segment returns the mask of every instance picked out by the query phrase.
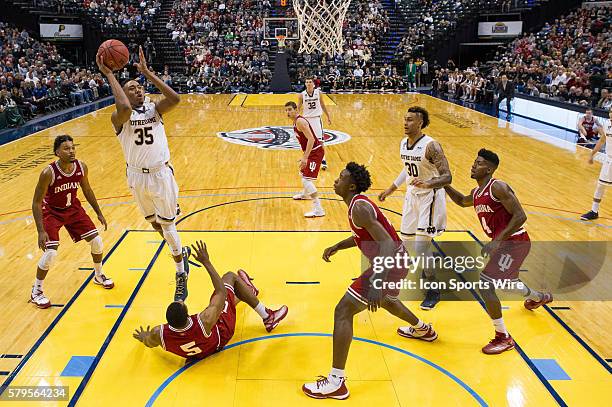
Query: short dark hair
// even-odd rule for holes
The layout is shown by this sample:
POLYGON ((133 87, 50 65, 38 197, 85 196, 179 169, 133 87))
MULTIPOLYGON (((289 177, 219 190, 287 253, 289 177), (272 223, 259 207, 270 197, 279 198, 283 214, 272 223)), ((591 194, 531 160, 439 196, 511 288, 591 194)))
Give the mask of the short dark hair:
POLYGON ((420 114, 423 122, 422 121, 421 129, 425 128, 430 124, 429 115, 427 110, 421 107, 417 106, 413 106, 408 109, 408 112, 420 114))
POLYGON ((305 81, 310 80, 314 81, 315 80, 315 76, 314 74, 310 74, 305 76, 305 81))
POLYGON ((285 107, 291 107, 295 109, 297 109, 297 105, 294 101, 290 101, 286 103, 285 102, 285 107))
POLYGON ((73 138, 69 135, 65 134, 64 135, 60 135, 55 138, 53 146, 53 153, 55 154, 58 149, 61 145, 63 143, 67 141, 73 142, 73 138))
POLYGON ((123 88, 127 83, 131 81, 136 81, 139 85, 140 83, 137 78, 131 78, 127 77, 129 78, 124 79, 120 82, 120 86, 123 88))
POLYGON ((186 326, 188 321, 189 316, 187 310, 186 306, 181 302, 175 301, 170 304, 167 308, 166 313, 166 318, 169 325, 175 328, 182 328, 186 326))
POLYGON ((346 166, 347 171, 349 172, 356 186, 356 192, 361 193, 366 191, 370 188, 371 184, 371 178, 369 172, 365 166, 358 164, 354 162, 349 162, 346 166))
POLYGON ((494 164, 496 168, 498 166, 500 161, 498 155, 492 151, 483 148, 479 150, 478 155, 478 156, 483 158, 487 161, 493 164, 494 164))

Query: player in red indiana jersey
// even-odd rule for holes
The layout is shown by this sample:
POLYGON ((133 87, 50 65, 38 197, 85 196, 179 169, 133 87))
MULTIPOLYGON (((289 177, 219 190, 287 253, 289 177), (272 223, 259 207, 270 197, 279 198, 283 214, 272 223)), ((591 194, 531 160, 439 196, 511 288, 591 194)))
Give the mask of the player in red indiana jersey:
POLYGON ((316 137, 312 128, 308 121, 303 117, 298 114, 297 103, 290 101, 285 104, 285 109, 288 117, 293 120, 294 131, 297 139, 303 152, 303 156, 299 161, 299 168, 302 180, 303 188, 303 192, 294 196, 293 199, 298 200, 313 200, 313 210, 304 214, 305 217, 312 218, 325 216, 325 213, 321 205, 317 190, 313 182, 317 179, 321 167, 324 154, 324 148, 321 141, 316 137))
MULTIPOLYGON (((496 294, 493 281, 509 281, 515 283, 519 282, 519 270, 531 247, 529 236, 523 226, 527 218, 525 213, 515 194, 508 184, 494 178, 493 175, 499 164, 499 158, 494 152, 481 148, 471 170, 471 178, 477 181, 478 187, 473 189, 470 195, 465 196, 450 186, 445 187, 446 192, 455 203, 463 207, 473 206, 484 231, 492 241, 485 245, 481 251, 490 258, 480 276, 482 282, 480 292, 485 303, 487 312, 491 318, 495 329, 495 337, 481 350, 486 354, 498 354, 514 348, 514 343, 505 326, 502 316, 501 302, 496 294)), ((520 293, 525 298, 524 307, 531 311, 554 300, 550 293, 533 290, 523 284, 507 285, 507 291, 520 293)))
POLYGON ((373 263, 377 257, 387 258, 405 254, 405 248, 394 228, 381 211, 364 193, 371 185, 370 174, 364 166, 351 162, 346 167, 334 183, 335 193, 341 197, 348 206, 348 219, 353 235, 326 249, 323 254, 323 259, 330 263, 330 257, 339 251, 357 246, 365 257, 369 259, 371 266, 354 281, 335 308, 333 342, 333 362, 330 374, 314 382, 303 384, 302 391, 310 397, 318 399, 332 398, 337 399, 345 399, 349 397, 344 371, 353 334, 353 320, 355 315, 367 309, 374 312, 381 307, 397 317, 409 323, 410 327, 398 329, 398 334, 404 337, 432 342, 438 337, 431 324, 425 324, 408 309, 398 298, 400 290, 397 284, 402 282, 408 274, 408 269, 392 267, 374 272, 373 263))
POLYGON ((51 301, 43 294, 43 282, 56 257, 59 244, 59 230, 64 226, 75 243, 84 239, 90 244, 92 257, 94 265, 94 274, 93 283, 108 289, 115 287, 113 281, 102 273, 103 243, 96 227, 85 211, 77 197, 77 192, 80 186, 85 197, 96 213, 99 220, 106 230, 107 224, 98 204, 88 179, 88 169, 84 162, 77 160, 75 148, 72 137, 68 135, 57 136, 54 142, 53 150, 58 159, 46 167, 42 172, 35 190, 32 206, 32 210, 38 233, 38 246, 44 252, 38 263, 35 283, 32 290, 30 301, 39 308, 47 308, 51 306, 51 301))
POLYGON ((286 316, 289 309, 284 305, 277 310, 270 310, 257 298, 259 291, 252 283, 250 278, 244 270, 240 270, 236 273, 229 272, 220 277, 211 262, 205 242, 199 241, 193 247, 193 255, 206 269, 211 279, 214 289, 208 307, 198 314, 189 315, 187 307, 183 301, 175 301, 168 306, 166 312, 167 323, 151 328, 144 329, 141 327, 134 332, 133 337, 151 348, 160 346, 167 351, 190 360, 195 359, 203 359, 223 349, 233 336, 236 322, 236 304, 242 300, 255 310, 261 317, 267 332, 271 332, 286 316))
POLYGON ((578 128, 579 134, 577 144, 585 146, 594 146, 600 136, 605 136, 602 125, 599 122, 594 116, 591 108, 587 108, 584 116, 579 119, 578 124, 578 128))

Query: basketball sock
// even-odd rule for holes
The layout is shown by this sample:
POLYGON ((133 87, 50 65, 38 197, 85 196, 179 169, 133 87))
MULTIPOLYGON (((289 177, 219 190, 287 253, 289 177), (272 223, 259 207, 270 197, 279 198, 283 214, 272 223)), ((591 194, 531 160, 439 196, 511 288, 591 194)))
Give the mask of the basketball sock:
POLYGON ((600 204, 600 202, 597 202, 593 201, 592 207, 592 211, 596 213, 598 213, 599 208, 600 204))
POLYGON ((101 274, 102 270, 102 263, 93 263, 93 265, 94 271, 96 276, 99 276, 101 274))
POLYGON ((178 262, 175 262, 176 272, 176 274, 181 274, 185 273, 184 266, 184 264, 182 260, 178 262))
POLYGON ((261 318, 265 320, 269 315, 264 304, 261 302, 259 302, 256 307, 252 308, 260 315, 261 318))
POLYGON ((33 291, 38 290, 38 291, 42 291, 43 287, 43 281, 45 280, 40 280, 36 278, 35 281, 34 288, 33 286, 33 291))
POLYGON ((313 200, 313 208, 316 210, 322 210, 322 208, 320 200, 318 197, 315 197, 313 200))
POLYGON ((345 373, 343 369, 340 369, 332 368, 330 373, 328 377, 328 380, 333 384, 337 386, 339 386, 342 380, 345 376, 345 373))
POLYGON ((503 334, 507 336, 508 334, 508 330, 507 332, 502 316, 502 318, 497 319, 493 319, 492 321, 496 332, 503 334))
POLYGON ((428 329, 428 325, 427 325, 421 320, 419 320, 416 325, 413 325, 413 328, 416 330, 424 330, 428 329))
POLYGON ((541 300, 543 296, 541 292, 534 290, 531 289, 525 285, 522 292, 523 297, 525 297, 528 299, 535 301, 539 301, 541 300))

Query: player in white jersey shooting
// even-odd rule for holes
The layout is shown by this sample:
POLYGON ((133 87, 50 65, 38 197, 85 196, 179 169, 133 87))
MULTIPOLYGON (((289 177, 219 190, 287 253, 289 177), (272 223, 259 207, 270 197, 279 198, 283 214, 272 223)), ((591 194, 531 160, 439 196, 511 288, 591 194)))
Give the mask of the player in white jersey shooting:
POLYGON ((605 150, 606 152, 605 161, 603 162, 597 185, 595 191, 591 210, 581 216, 580 220, 596 220, 599 216, 599 207, 605 191, 606 187, 612 186, 612 109, 608 111, 609 116, 609 120, 606 120, 603 126, 598 126, 598 131, 600 135, 600 139, 599 140, 593 149, 589 158, 589 164, 593 164, 595 156, 605 143, 606 146, 605 150))
MULTIPOLYGON (((315 88, 314 77, 310 76, 305 79, 305 90, 301 92, 298 98, 298 112, 302 111, 301 115, 307 120, 314 131, 316 137, 320 139, 324 147, 324 134, 321 116, 325 114, 329 125, 331 125, 331 119, 323 98, 323 93, 317 88, 315 88)), ((325 157, 323 159, 321 168, 326 171, 327 165, 325 157)))
MULTIPOLYGON (((429 116, 427 110, 417 106, 409 108, 404 119, 404 129, 406 137, 400 143, 400 157, 404 164, 404 168, 391 186, 379 195, 379 199, 383 201, 405 182, 407 187, 403 209, 401 232, 400 236, 405 243, 414 239, 415 256, 423 255, 429 255, 432 239, 442 233, 446 227, 446 194, 443 187, 450 184, 452 180, 448 162, 440 144, 432 138, 423 134, 422 130, 429 125, 429 116)), ((424 310, 433 309, 440 299, 440 292, 436 289, 429 289, 420 307, 424 310)), ((436 281, 434 270, 426 268, 422 272, 429 283, 436 281)))
POLYGON ((140 62, 133 65, 164 95, 158 102, 152 102, 146 97, 144 87, 135 80, 128 80, 121 86, 110 69, 104 63, 103 56, 97 55, 96 61, 100 70, 107 78, 115 98, 116 111, 112 113, 111 120, 122 147, 127 165, 127 179, 130 190, 142 214, 155 230, 162 235, 169 247, 176 265, 176 278, 175 301, 184 301, 187 296, 187 278, 189 270, 188 262, 190 251, 188 247, 182 247, 180 238, 175 225, 175 220, 179 212, 178 205, 178 186, 174 177, 174 171, 170 164, 170 154, 162 116, 174 108, 180 101, 180 96, 149 69, 141 46, 139 52, 140 62))

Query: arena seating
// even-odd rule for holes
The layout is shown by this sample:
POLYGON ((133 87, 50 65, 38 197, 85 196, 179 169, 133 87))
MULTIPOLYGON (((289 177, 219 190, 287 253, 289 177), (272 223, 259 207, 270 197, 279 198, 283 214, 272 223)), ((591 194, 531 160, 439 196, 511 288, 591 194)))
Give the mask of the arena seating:
POLYGON ((94 70, 86 70, 75 66, 61 57, 54 45, 37 41, 26 31, 5 23, 0 23, 0 127, 18 126, 37 115, 92 101, 110 93, 110 89, 98 72, 94 70))

